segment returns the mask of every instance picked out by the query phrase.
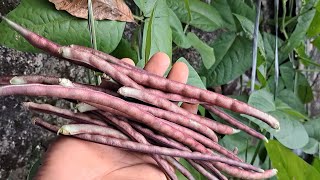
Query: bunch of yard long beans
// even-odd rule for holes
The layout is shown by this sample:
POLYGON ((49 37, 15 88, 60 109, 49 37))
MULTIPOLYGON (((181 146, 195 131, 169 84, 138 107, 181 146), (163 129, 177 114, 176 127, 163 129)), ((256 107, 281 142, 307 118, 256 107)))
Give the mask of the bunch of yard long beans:
POLYGON ((104 79, 103 85, 95 86, 77 83, 61 78, 41 76, 6 76, 0 77, 0 96, 17 95, 56 97, 79 103, 77 107, 81 113, 77 113, 46 104, 38 104, 30 102, 23 104, 27 109, 44 113, 52 114, 72 120, 71 122, 60 127, 48 123, 39 118, 33 118, 35 124, 56 133, 102 144, 113 146, 137 152, 149 154, 157 163, 169 179, 178 179, 170 166, 178 170, 189 179, 194 179, 189 171, 174 158, 178 157, 185 158, 193 167, 209 179, 227 179, 225 175, 248 179, 263 179, 271 177, 277 173, 277 169, 263 170, 243 162, 234 152, 230 151, 219 145, 216 133, 226 135, 235 133, 241 130, 257 138, 267 141, 267 137, 238 121, 224 112, 221 108, 225 108, 241 114, 246 114, 260 119, 275 129, 279 129, 279 122, 271 116, 244 103, 216 93, 174 81, 155 75, 131 65, 125 63, 105 53, 88 48, 74 45, 68 46, 61 46, 42 37, 1 16, 11 27, 22 35, 32 45, 51 54, 77 64, 83 65, 92 69, 105 73, 110 79, 104 79), (185 102, 202 105, 207 109, 226 121, 230 126, 189 112, 178 106, 176 102, 185 102), (134 102, 130 99, 135 99, 142 103, 134 102))

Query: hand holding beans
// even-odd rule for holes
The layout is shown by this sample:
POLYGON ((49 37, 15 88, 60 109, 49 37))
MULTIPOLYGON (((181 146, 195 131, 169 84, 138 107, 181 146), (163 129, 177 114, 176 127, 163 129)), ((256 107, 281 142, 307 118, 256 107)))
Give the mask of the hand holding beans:
MULTIPOLYGON (((43 166, 39 169, 38 176, 41 179, 86 179, 84 180, 96 179, 156 179, 162 180, 167 178, 160 169, 159 169, 153 159, 147 155, 139 153, 135 153, 117 148, 79 140, 74 138, 62 137, 52 144, 45 157, 43 166)), ((158 75, 163 76, 170 64, 170 60, 166 54, 162 53, 156 53, 150 60, 144 69, 158 75)), ((174 64, 167 78, 184 83, 185 83, 188 77, 188 69, 186 65, 180 62, 174 64)), ((197 106, 193 105, 187 107, 190 112, 197 112, 197 106)), ((132 60, 126 58, 122 60, 131 64, 134 64, 132 60)))

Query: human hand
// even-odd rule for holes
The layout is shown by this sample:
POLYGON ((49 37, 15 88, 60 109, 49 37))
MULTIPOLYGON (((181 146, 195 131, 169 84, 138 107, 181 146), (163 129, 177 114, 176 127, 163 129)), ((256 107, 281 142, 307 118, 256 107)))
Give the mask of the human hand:
MULTIPOLYGON (((144 154, 132 152, 113 147, 85 141, 74 138, 66 137, 59 137, 49 148, 44 158, 43 164, 37 174, 36 179, 54 180, 59 179, 96 180, 113 179, 122 180, 137 179, 141 180, 144 179, 165 180, 166 178, 165 174, 159 169, 155 161, 149 156, 144 154)), ((152 73, 163 76, 170 64, 170 59, 165 53, 156 53, 148 62, 144 69, 152 73)), ((176 62, 173 66, 169 73, 168 78, 179 82, 186 83, 188 76, 188 68, 183 62, 176 62)), ((193 113, 197 113, 197 105, 194 105, 183 103, 182 107, 193 113)), ((130 59, 124 57, 123 61, 134 65, 134 62, 130 59)))

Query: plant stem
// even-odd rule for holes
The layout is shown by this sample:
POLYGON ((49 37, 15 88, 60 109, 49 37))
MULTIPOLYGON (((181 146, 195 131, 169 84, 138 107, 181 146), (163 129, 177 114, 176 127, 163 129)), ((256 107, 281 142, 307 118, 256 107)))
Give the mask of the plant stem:
POLYGON ((304 12, 303 12, 298 15, 291 18, 287 21, 284 23, 284 25, 285 27, 290 24, 297 20, 299 17, 309 12, 310 11, 306 11, 304 12))
POLYGON ((248 146, 249 148, 248 143, 249 145, 248 141, 250 140, 246 139, 246 144, 245 157, 245 162, 247 162, 248 157, 247 159, 248 151, 248 146))
POLYGON ((289 0, 289 16, 291 17, 292 16, 293 8, 293 3, 294 5, 293 0, 289 0))
POLYGON ((297 69, 295 72, 294 86, 294 94, 297 95, 298 95, 298 77, 299 75, 297 69))
POLYGON ((188 15, 188 21, 184 29, 184 34, 185 34, 189 26, 190 21, 191 23, 192 18, 190 6, 189 0, 184 0, 185 8, 187 9, 188 15))
POLYGON ((138 21, 142 21, 143 23, 144 19, 144 16, 141 16, 133 15, 134 19, 138 21))
POLYGON ((282 20, 281 31, 284 35, 286 40, 287 38, 288 40, 288 36, 285 29, 286 25, 285 26, 286 11, 286 5, 285 5, 287 1, 288 0, 282 0, 283 4, 282 3, 283 11, 282 14, 283 12, 282 20))
POLYGON ((189 24, 188 22, 184 28, 184 32, 183 30, 184 34, 186 34, 186 32, 189 26, 189 24))
POLYGON ((260 150, 262 143, 262 141, 260 140, 256 149, 255 150, 254 155, 250 163, 250 164, 254 164, 256 158, 260 150))

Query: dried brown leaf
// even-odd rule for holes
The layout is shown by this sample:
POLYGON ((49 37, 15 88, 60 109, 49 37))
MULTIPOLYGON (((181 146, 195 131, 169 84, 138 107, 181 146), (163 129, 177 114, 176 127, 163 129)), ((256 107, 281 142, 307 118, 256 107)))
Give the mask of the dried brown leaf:
MULTIPOLYGON (((130 22, 134 22, 133 16, 132 13, 129 8, 124 2, 123 0, 92 0, 93 12, 94 18, 97 20, 104 20, 102 19, 114 20, 130 22)), ((57 10, 64 10, 71 14, 72 15, 81 18, 87 19, 88 15, 88 7, 87 0, 48 0, 53 3, 54 3, 57 10)))

